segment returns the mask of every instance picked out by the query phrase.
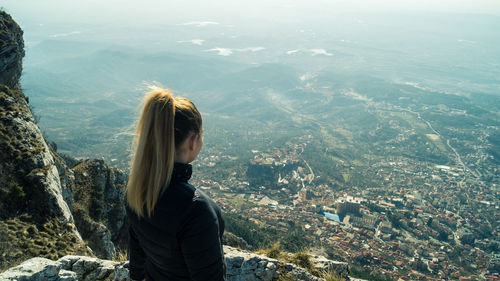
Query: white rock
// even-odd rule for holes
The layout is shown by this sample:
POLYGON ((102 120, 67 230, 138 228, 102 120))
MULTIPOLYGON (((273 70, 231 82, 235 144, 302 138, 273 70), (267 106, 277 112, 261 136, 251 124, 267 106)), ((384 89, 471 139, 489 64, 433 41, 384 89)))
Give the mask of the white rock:
MULTIPOLYGON (((90 257, 82 256, 65 256, 57 261, 53 261, 42 258, 33 258, 16 267, 10 269, 0 275, 0 281, 9 281, 13 280, 20 281, 63 280, 67 281, 80 280, 92 280, 101 281, 105 280, 120 281, 129 281, 128 262, 117 262, 90 257)), ((322 281, 323 279, 314 276, 302 268, 290 263, 287 263, 261 255, 240 251, 228 246, 224 246, 225 257, 227 268, 227 281, 271 281, 276 279, 280 275, 288 274, 300 280, 309 281, 322 281)), ((323 257, 313 257, 312 262, 319 261, 320 266, 338 264, 340 269, 348 271, 347 263, 337 263, 330 261, 323 257)))
POLYGON ((37 257, 28 260, 19 265, 15 267, 11 268, 0 275, 0 281, 14 280, 17 281, 39 281, 46 280, 44 276, 47 269, 51 275, 54 270, 54 266, 57 266, 57 262, 44 258, 37 257))

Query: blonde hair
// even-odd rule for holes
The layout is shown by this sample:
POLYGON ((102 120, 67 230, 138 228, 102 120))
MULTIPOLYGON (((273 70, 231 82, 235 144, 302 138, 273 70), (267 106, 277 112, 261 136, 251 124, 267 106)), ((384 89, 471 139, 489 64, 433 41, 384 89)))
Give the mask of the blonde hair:
POLYGON ((145 211, 150 218, 161 194, 170 182, 174 164, 175 150, 188 136, 190 132, 200 133, 202 122, 201 115, 193 103, 186 99, 178 97, 174 98, 169 91, 155 86, 144 98, 144 106, 137 124, 136 132, 133 143, 133 151, 130 174, 126 190, 127 201, 132 210, 140 217, 144 216, 145 211))

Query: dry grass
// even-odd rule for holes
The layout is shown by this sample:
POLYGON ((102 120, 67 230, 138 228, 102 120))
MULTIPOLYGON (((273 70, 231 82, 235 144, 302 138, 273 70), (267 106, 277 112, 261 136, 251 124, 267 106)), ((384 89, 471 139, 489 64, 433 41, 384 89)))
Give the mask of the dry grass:
POLYGON ((262 254, 274 259, 280 259, 280 260, 287 256, 282 250, 279 242, 275 242, 271 247, 262 249, 256 252, 259 254, 262 254))
POLYGON ((320 271, 320 276, 318 276, 322 278, 326 281, 344 281, 345 279, 341 277, 338 273, 331 271, 322 271, 321 273, 320 271))
POLYGON ((291 262, 307 270, 312 273, 313 273, 314 269, 309 255, 307 251, 304 249, 294 254, 292 259, 291 262))
POLYGON ((119 262, 128 261, 129 259, 128 251, 117 247, 115 256, 113 260, 119 262))
POLYGON ((37 225, 31 221, 30 215, 22 215, 15 218, 3 221, 0 220, 0 272, 18 264, 32 257, 44 257, 49 259, 56 260, 65 255, 73 254, 80 255, 89 255, 85 244, 80 242, 69 230, 66 226, 61 224, 55 219, 50 219, 42 225, 37 225))
MULTIPOLYGON (((277 242, 268 248, 262 249, 257 252, 258 254, 262 254, 267 256, 271 258, 277 259, 288 263, 292 263, 300 267, 306 269, 310 273, 327 281, 343 281, 346 280, 336 272, 329 270, 327 271, 314 268, 313 263, 309 254, 309 249, 303 249, 300 251, 293 254, 286 252, 282 250, 279 242, 277 242)), ((297 278, 287 273, 279 275, 277 281, 293 281, 297 280, 297 278)))

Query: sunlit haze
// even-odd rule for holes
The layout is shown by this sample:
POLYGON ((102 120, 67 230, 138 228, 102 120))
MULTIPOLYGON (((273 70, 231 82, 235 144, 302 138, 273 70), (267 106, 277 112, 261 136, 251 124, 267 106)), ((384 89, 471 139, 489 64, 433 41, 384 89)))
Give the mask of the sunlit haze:
POLYGON ((123 21, 136 24, 141 23, 169 23, 179 20, 219 20, 227 23, 252 20, 303 21, 320 19, 327 22, 329 17, 333 17, 339 14, 373 13, 396 12, 444 12, 500 14, 500 2, 495 0, 455 0, 434 1, 430 0, 419 1, 407 0, 358 0, 350 1, 346 0, 280 1, 230 1, 226 0, 218 1, 170 1, 150 0, 146 1, 116 0, 100 1, 96 0, 78 1, 52 0, 41 1, 27 0, 4 0, 1 5, 9 12, 16 15, 21 21, 30 20, 45 22, 66 22, 93 23, 123 21))

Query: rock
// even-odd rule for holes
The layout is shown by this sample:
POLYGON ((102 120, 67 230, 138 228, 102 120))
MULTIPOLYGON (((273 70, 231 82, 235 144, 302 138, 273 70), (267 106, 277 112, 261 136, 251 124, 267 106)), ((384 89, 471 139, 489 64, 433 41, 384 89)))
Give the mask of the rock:
POLYGON ((256 254, 237 250, 234 248, 228 246, 224 246, 224 251, 226 260, 227 272, 227 278, 231 281, 254 280, 270 281, 276 279, 280 275, 288 274, 300 280, 316 281, 323 280, 309 273, 304 269, 289 263, 286 264, 281 261, 256 254))
POLYGON ((74 201, 73 191, 75 182, 74 172, 66 165, 66 161, 61 156, 56 153, 56 151, 52 150, 51 153, 54 159, 55 165, 58 171, 61 187, 62 196, 64 200, 67 204, 70 210, 72 210, 74 201))
POLYGON ((122 262, 116 266, 115 267, 114 271, 111 277, 111 280, 129 280, 129 273, 128 266, 128 262, 122 262))
POLYGON ((0 11, 0 83, 5 85, 12 89, 19 89, 19 78, 21 77, 22 69, 22 59, 25 54, 24 49, 23 32, 17 23, 8 14, 3 11, 0 11))
POLYGON ((284 270, 288 275, 292 276, 298 280, 311 281, 319 281, 324 279, 315 276, 310 273, 306 270, 295 265, 290 263, 288 263, 284 265, 284 270))
POLYGON ((39 281, 46 280, 63 281, 61 280, 72 281, 91 281, 108 280, 121 281, 130 280, 128 274, 128 262, 115 262, 91 257, 79 256, 66 256, 56 261, 43 258, 33 258, 16 267, 10 269, 0 275, 0 281, 14 280, 19 281, 39 281))
POLYGON ((0 280, 4 280, 29 281, 33 281, 44 280, 45 276, 45 270, 48 276, 54 272, 54 262, 48 259, 36 257, 26 261, 20 265, 10 269, 4 273, 0 274, 0 280))
POLYGON ((314 268, 319 271, 331 271, 335 272, 339 275, 344 278, 347 278, 349 275, 349 268, 348 264, 344 262, 334 261, 330 260, 323 256, 315 255, 311 256, 310 255, 311 262, 314 268))
POLYGON ((124 249, 127 247, 128 231, 128 225, 125 208, 125 188, 127 180, 127 176, 120 170, 106 165, 103 160, 85 160, 80 162, 71 169, 74 176, 74 182, 71 183, 73 196, 73 206, 72 211, 75 218, 75 223, 84 240, 88 241, 88 245, 99 258, 112 259, 116 255, 116 246, 124 249))
POLYGON ((37 210, 39 215, 48 216, 57 216, 61 222, 74 222, 69 208, 62 196, 59 175, 54 160, 38 126, 35 122, 26 101, 21 93, 3 86, 0 90, 0 113, 0 128, 2 128, 2 137, 0 143, 3 153, 0 159, 0 184, 9 185, 14 183, 23 188, 25 205, 20 206, 10 206, 3 212, 4 218, 19 212, 37 210))
MULTIPOLYGON (((0 275, 0 280, 32 280, 34 281, 43 280, 113 280, 118 281, 129 280, 128 266, 128 262, 117 262, 90 257, 80 256, 66 256, 56 261, 40 258, 33 258, 16 267, 10 269, 0 275)), ((228 246, 224 246, 228 281, 268 281, 277 280, 279 276, 285 276, 295 280, 314 281, 324 280, 311 274, 304 269, 290 263, 287 263, 261 255, 242 251, 236 249, 228 246)), ((331 263, 324 259, 318 257, 319 263, 326 264, 328 268, 331 263)))
POLYGON ((77 274, 74 272, 62 269, 59 272, 58 277, 59 277, 58 281, 69 281, 78 280, 77 278, 77 274))

